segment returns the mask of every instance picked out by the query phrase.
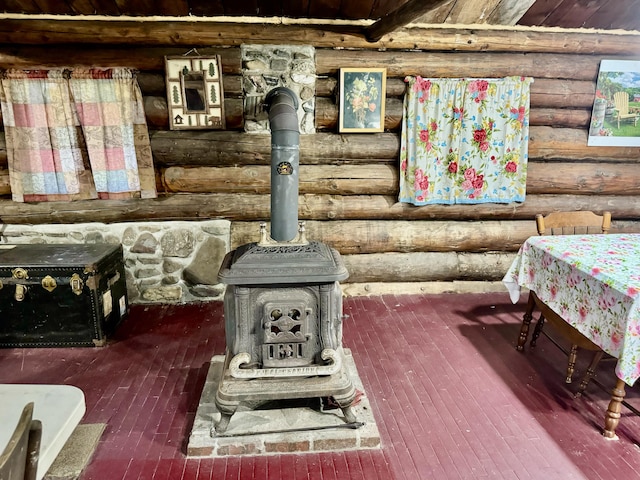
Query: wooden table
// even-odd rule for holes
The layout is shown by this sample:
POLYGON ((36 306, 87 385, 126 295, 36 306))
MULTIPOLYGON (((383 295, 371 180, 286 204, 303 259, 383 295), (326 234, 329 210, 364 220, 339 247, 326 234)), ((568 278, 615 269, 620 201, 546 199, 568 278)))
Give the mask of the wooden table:
POLYGON ((570 325, 607 353, 618 359, 615 369, 617 380, 605 417, 604 437, 615 438, 615 431, 620 419, 621 403, 625 394, 625 385, 632 386, 640 376, 640 234, 598 234, 594 235, 564 235, 531 237, 522 245, 515 259, 503 280, 514 303, 518 301, 522 285, 534 292, 538 298, 570 325))

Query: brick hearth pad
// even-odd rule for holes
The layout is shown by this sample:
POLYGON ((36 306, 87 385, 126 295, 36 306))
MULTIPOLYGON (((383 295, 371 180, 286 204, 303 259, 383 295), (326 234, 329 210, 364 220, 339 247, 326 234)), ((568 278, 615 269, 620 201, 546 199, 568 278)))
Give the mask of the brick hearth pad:
POLYGON ((246 411, 239 411, 234 414, 224 436, 210 436, 212 421, 217 421, 220 416, 214 402, 215 392, 223 370, 224 356, 218 355, 212 358, 208 373, 188 443, 187 452, 188 457, 213 457, 233 455, 250 455, 295 453, 380 448, 380 435, 367 396, 360 379, 350 349, 345 349, 346 368, 357 391, 361 392, 358 402, 352 408, 358 422, 365 424, 358 429, 342 427, 345 423, 340 409, 325 410, 308 406, 294 406, 246 411))

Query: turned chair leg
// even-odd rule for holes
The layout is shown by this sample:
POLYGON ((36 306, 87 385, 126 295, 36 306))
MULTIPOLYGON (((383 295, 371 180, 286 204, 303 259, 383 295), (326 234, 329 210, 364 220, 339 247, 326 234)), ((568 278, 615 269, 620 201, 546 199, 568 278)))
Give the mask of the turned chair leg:
POLYGON ((572 378, 577 358, 577 354, 578 346, 573 344, 570 351, 567 369, 565 383, 572 383, 572 378))
POLYGON ((526 343, 532 318, 532 313, 535 307, 535 302, 534 297, 532 292, 530 292, 528 298, 528 302, 527 307, 524 314, 516 348, 519 351, 523 351, 526 343))
POLYGON ((590 364, 582 380, 577 392, 576 391, 575 397, 580 397, 588 385, 588 384, 595 374, 595 370, 598 364, 604 355, 604 351, 597 351, 594 355, 590 364))
POLYGON ((545 319, 543 315, 541 314, 535 326, 530 343, 530 345, 532 348, 536 346, 536 343, 538 338, 542 332, 544 325, 545 319))

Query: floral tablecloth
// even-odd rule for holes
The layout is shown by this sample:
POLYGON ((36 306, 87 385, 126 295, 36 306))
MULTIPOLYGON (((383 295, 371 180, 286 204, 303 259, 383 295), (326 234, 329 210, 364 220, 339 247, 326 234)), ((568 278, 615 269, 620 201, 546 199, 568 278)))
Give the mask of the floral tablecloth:
POLYGON ((616 375, 631 387, 640 376, 640 234, 598 234, 594 235, 564 235, 531 237, 521 247, 516 258, 503 279, 514 303, 518 301, 521 285, 534 291, 538 297, 570 324, 609 354, 617 358, 616 375))

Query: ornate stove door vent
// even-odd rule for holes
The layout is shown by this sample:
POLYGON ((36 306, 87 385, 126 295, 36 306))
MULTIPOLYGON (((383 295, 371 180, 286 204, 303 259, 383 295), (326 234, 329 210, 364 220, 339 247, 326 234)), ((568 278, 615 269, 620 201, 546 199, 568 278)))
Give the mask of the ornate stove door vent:
POLYGON ((312 352, 308 352, 307 343, 310 337, 308 325, 313 310, 302 304, 277 304, 269 302, 264 306, 263 326, 264 336, 262 348, 263 367, 304 366, 312 363, 312 352))

